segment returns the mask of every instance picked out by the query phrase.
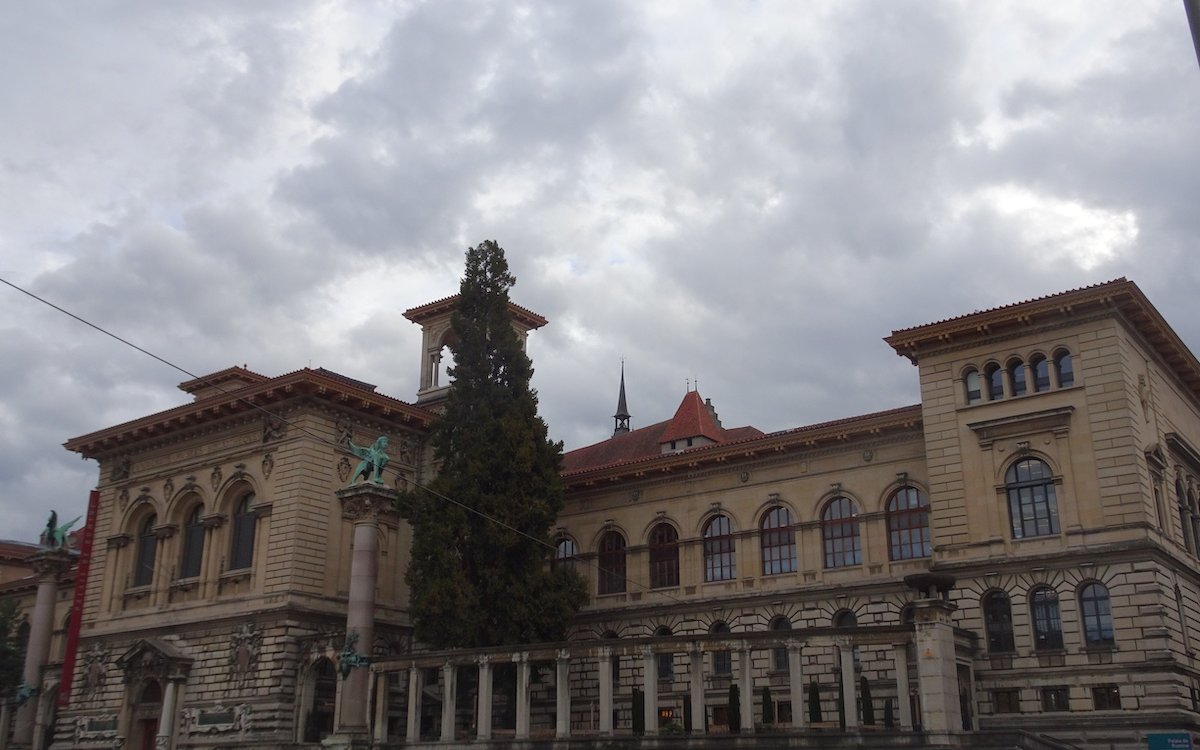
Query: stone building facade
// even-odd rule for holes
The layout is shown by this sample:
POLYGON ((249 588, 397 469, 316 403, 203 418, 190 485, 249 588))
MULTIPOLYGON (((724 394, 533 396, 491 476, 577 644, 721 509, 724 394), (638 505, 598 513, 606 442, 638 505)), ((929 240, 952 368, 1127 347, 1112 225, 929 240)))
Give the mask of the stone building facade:
MULTIPOLYGON (((1097 747, 1144 747, 1148 734, 1200 732, 1200 504, 1200 364, 1135 284, 1121 280, 894 332, 885 341, 914 364, 921 391, 918 405, 775 432, 724 425, 712 405, 690 391, 667 420, 632 430, 623 385, 612 437, 564 456, 567 502, 554 533, 554 564, 575 566, 593 595, 575 621, 570 642, 476 652, 431 653, 410 642, 404 572, 409 530, 392 516, 379 520, 375 622, 368 710, 374 742, 398 745, 670 732, 686 724, 698 735, 728 731, 735 684, 744 731, 794 731, 891 723, 928 741, 962 741, 963 732, 1018 729, 1097 747), (513 673, 517 692, 490 698, 480 676, 513 673)), ((388 487, 399 490, 433 475, 427 434, 446 386, 439 376, 452 298, 408 311, 424 331, 417 405, 379 395, 372 386, 320 369, 270 378, 236 367, 180 386, 194 398, 185 406, 67 441, 68 449, 99 459, 101 500, 70 706, 60 712, 54 747, 195 747, 302 747, 338 730, 355 519, 334 496, 355 469, 344 445, 389 437, 388 487)), ((514 305, 514 324, 523 336, 546 320, 514 305)))

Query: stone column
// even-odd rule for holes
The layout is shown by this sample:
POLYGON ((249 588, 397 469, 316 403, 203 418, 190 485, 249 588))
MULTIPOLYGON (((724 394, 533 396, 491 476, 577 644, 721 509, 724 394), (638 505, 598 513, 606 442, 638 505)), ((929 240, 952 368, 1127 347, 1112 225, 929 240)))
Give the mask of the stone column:
POLYGON ((799 728, 805 726, 807 719, 806 707, 803 698, 803 691, 804 687, 802 661, 802 650, 801 644, 789 641, 786 645, 788 656, 790 691, 790 701, 792 712, 792 728, 799 728))
POLYGON ((570 737, 570 717, 571 713, 569 676, 570 656, 568 650, 560 650, 556 659, 556 738, 563 739, 570 737))
POLYGON ((922 716, 922 728, 927 734, 931 734, 961 731, 962 726, 953 627, 951 617, 956 605, 941 599, 925 599, 914 602, 918 673, 918 685, 922 716))
POLYGON ((846 641, 839 644, 843 708, 847 730, 856 730, 859 725, 859 718, 857 708, 857 687, 854 674, 853 645, 846 641))
POLYGON ((476 727, 478 740, 490 740, 492 729, 492 710, 493 706, 492 689, 493 685, 491 665, 488 656, 482 654, 478 659, 478 698, 476 727))
POLYGON ((375 703, 374 742, 379 743, 385 743, 388 739, 389 689, 389 674, 385 672, 378 672, 375 679, 375 703))
POLYGON ((444 742, 452 742, 455 738, 456 698, 456 685, 457 669, 455 665, 448 662, 442 666, 442 707, 440 739, 444 742))
POLYGON ((421 668, 414 666, 409 668, 409 679, 407 716, 406 739, 407 743, 413 744, 419 741, 420 737, 421 705, 421 700, 424 687, 421 668))
POLYGON ((10 704, 6 699, 0 702, 0 750, 7 750, 10 724, 12 718, 10 704))
POLYGON ((528 739, 530 734, 530 666, 527 652, 515 656, 517 663, 516 698, 516 714, 515 739, 528 739))
POLYGON ((598 673, 600 698, 599 703, 599 731, 602 736, 611 736, 613 732, 613 691, 612 672, 611 649, 603 646, 599 651, 598 673))
POLYGON ((656 656, 652 648, 648 647, 643 651, 642 659, 643 663, 644 720, 646 736, 656 736, 658 732, 658 696, 657 665, 656 656))
POLYGON ((353 520, 353 546, 350 576, 346 632, 348 641, 354 639, 352 655, 348 647, 342 657, 341 670, 349 670, 338 696, 338 736, 366 737, 370 708, 368 701, 369 672, 365 667, 374 645, 375 601, 378 572, 378 542, 380 522, 386 519, 394 523, 398 516, 395 506, 400 493, 388 487, 371 483, 362 483, 336 491, 341 503, 344 517, 353 520), (359 664, 346 664, 347 658, 361 660, 359 664))
POLYGON ((48 659, 55 618, 55 607, 60 576, 69 569, 75 557, 69 551, 58 549, 43 549, 35 554, 31 560, 34 572, 38 577, 38 585, 33 613, 30 619, 30 633, 23 670, 23 684, 35 692, 17 710, 13 742, 15 746, 32 745, 41 688, 41 672, 48 659))
POLYGON ((752 651, 748 644, 742 644, 739 654, 739 668, 741 723, 741 733, 746 734, 752 734, 754 730, 755 719, 753 709, 754 693, 752 651))
POLYGON ((703 666, 704 662, 703 653, 698 647, 693 646, 689 653, 689 669, 691 712, 692 716, 692 734, 705 734, 707 730, 706 721, 706 709, 704 701, 703 680, 703 666))
POLYGON ((171 747, 172 735, 176 720, 178 685, 178 678, 168 678, 162 701, 161 710, 156 736, 155 750, 167 750, 171 747))
POLYGON ((913 721, 910 697, 909 693, 908 658, 907 644, 895 644, 894 649, 894 661, 896 673, 896 687, 899 712, 899 725, 902 730, 910 732, 913 728, 913 721))

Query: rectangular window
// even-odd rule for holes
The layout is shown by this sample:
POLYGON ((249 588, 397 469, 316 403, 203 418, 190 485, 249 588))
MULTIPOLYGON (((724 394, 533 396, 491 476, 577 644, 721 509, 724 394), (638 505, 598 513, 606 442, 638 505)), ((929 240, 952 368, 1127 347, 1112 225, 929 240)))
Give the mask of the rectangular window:
POLYGON ((674 656, 670 653, 661 653, 657 655, 657 676, 659 680, 671 680, 673 677, 673 664, 674 656))
POLYGON ((1061 712, 1070 710, 1069 689, 1067 686, 1042 687, 1041 694, 1041 700, 1042 710, 1048 712, 1061 712))
POLYGON ((1020 713, 1020 689, 1005 689, 992 691, 993 713, 1000 714, 1020 713))
POLYGON ((1121 701, 1119 687, 1115 685, 1092 686, 1092 697, 1095 710, 1121 710, 1121 701))
POLYGON ((793 719, 792 714, 792 706, 790 701, 777 701, 775 705, 775 709, 776 722, 779 724, 791 724, 793 719))

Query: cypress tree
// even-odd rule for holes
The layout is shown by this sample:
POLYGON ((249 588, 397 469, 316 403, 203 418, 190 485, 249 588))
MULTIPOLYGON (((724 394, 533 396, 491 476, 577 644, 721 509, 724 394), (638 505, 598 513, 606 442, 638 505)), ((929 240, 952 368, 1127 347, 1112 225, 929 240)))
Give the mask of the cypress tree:
POLYGON ((560 474, 562 445, 548 439, 548 428, 537 412, 537 394, 529 385, 533 369, 511 324, 508 293, 514 282, 502 248, 491 240, 467 250, 466 266, 452 323, 457 340, 450 345, 455 363, 444 411, 431 430, 435 461, 441 468, 426 490, 417 489, 403 496, 400 508, 413 527, 412 555, 407 574, 416 639, 436 648, 506 645, 565 639, 567 623, 587 598, 583 580, 566 565, 549 571, 550 531, 563 502, 560 474))
POLYGON ((822 715, 820 699, 820 689, 819 684, 815 678, 810 683, 808 694, 808 702, 809 722, 814 725, 822 721, 822 715))
POLYGON ((895 728, 895 721, 894 716, 893 703, 891 698, 885 698, 883 720, 885 728, 890 729, 895 728))
POLYGON ((740 690, 737 684, 733 683, 729 687, 727 703, 727 710, 729 730, 732 733, 740 733, 741 727, 741 711, 740 690))
POLYGON ((762 722, 765 727, 769 727, 775 724, 775 709, 772 694, 769 686, 763 686, 762 693, 762 722))
MULTIPOLYGON (((24 654, 18 637, 18 609, 16 600, 11 598, 0 600, 0 700, 5 700, 14 695, 22 680, 24 654)), ((0 728, 0 731, 7 731, 7 728, 0 728)))
POLYGON ((864 725, 873 725, 875 721, 874 707, 870 687, 870 683, 865 675, 860 677, 860 687, 862 707, 862 719, 864 725))

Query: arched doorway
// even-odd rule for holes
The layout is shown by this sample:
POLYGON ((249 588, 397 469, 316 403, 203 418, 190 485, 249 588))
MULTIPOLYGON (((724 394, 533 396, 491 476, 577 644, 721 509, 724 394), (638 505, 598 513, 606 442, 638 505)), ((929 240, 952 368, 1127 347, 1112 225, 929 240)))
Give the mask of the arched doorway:
POLYGON ((129 747, 135 750, 154 750, 162 706, 162 688, 157 680, 149 679, 142 684, 133 705, 132 710, 129 747))
POLYGON ((312 682, 311 703, 305 720, 303 738, 303 742, 319 742, 333 733, 337 693, 337 674, 333 661, 326 657, 320 657, 310 668, 309 678, 312 682))

